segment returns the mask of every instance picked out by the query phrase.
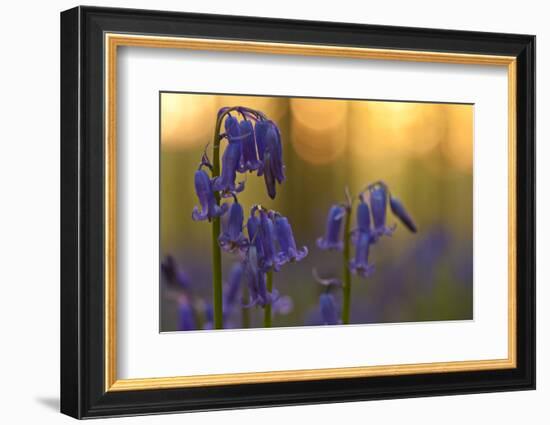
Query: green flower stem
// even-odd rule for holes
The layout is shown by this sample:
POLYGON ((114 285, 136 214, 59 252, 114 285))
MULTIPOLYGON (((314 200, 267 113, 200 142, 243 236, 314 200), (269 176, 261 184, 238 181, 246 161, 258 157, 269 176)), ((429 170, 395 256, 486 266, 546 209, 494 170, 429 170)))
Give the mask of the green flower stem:
MULTIPOLYGON (((221 251, 218 240, 221 230, 220 216, 212 219, 212 257, 213 295, 214 317, 214 329, 223 329, 223 308, 222 285, 221 251)), ((213 150, 212 177, 214 179, 220 175, 220 132, 222 117, 217 120, 214 136, 213 150)), ((220 196, 218 192, 215 192, 216 205, 220 205, 220 196)))
POLYGON ((351 222, 351 208, 346 208, 344 231, 343 263, 343 296, 342 319, 342 324, 349 324, 350 320, 350 311, 351 289, 351 275, 349 267, 350 257, 350 242, 351 236, 350 232, 351 222))
MULTIPOLYGON (((242 306, 244 307, 241 307, 241 312, 242 328, 249 328, 250 326, 250 309, 246 307, 242 306)), ((249 296, 248 287, 245 283, 242 288, 242 303, 243 305, 248 304, 249 300, 249 296)))
MULTIPOLYGON (((272 314, 271 305, 270 303, 265 305, 264 310, 264 327, 269 329, 272 325, 272 314)), ((268 293, 272 294, 273 284, 273 274, 272 270, 269 270, 266 274, 266 285, 268 293)))

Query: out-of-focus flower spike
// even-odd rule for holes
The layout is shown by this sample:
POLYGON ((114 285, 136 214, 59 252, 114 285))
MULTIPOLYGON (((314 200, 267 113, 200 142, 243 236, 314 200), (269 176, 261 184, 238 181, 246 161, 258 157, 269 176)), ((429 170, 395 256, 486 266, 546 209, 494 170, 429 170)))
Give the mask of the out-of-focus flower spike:
POLYGON ((239 293, 241 288, 241 283, 243 278, 244 270, 244 264, 241 262, 236 262, 232 267, 230 271, 227 289, 224 295, 224 306, 223 310, 224 314, 224 318, 230 315, 235 305, 239 293))
POLYGON ((196 323, 193 310, 191 304, 186 300, 182 300, 179 305, 178 312, 178 329, 181 331, 196 330, 196 323))
POLYGON ((391 227, 392 228, 386 226, 387 192, 385 184, 379 183, 369 186, 370 198, 370 203, 374 225, 374 234, 375 240, 384 235, 391 236, 395 230, 395 226, 391 227))
POLYGON ((336 305, 336 302, 333 295, 329 293, 321 293, 319 301, 319 308, 322 321, 324 325, 334 325, 338 324, 338 317, 336 305))
POLYGON ((167 255, 161 263, 161 273, 167 284, 171 286, 174 289, 179 290, 190 291, 191 285, 189 275, 179 268, 175 260, 171 255, 167 255))
POLYGON ((293 301, 291 297, 286 295, 284 296, 280 296, 275 299, 272 305, 272 315, 287 315, 293 311, 294 305, 293 301))
POLYGON ((393 214, 413 233, 417 233, 417 227, 413 220, 399 199, 392 196, 390 196, 390 207, 393 214))

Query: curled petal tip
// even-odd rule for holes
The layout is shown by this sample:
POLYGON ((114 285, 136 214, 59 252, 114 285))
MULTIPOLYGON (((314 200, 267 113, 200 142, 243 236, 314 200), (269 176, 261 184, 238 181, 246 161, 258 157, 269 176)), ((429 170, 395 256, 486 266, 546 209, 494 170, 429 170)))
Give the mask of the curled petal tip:
POLYGON ((207 213, 203 212, 200 211, 198 207, 195 206, 193 209, 192 214, 192 220, 195 221, 203 221, 207 219, 208 219, 207 213))

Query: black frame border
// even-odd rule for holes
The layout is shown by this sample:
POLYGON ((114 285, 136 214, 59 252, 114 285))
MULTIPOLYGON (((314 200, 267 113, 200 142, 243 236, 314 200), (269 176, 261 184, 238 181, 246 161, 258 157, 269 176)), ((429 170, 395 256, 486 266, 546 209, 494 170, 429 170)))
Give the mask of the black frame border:
POLYGON ((535 389, 535 36, 526 35, 366 25, 125 9, 86 7, 81 6, 61 12, 61 412, 76 418, 84 418, 237 408, 321 403, 535 389), (517 367, 513 369, 359 378, 152 390, 104 392, 104 179, 105 173, 103 137, 104 99, 104 32, 110 32, 340 46, 513 56, 517 59, 517 367))

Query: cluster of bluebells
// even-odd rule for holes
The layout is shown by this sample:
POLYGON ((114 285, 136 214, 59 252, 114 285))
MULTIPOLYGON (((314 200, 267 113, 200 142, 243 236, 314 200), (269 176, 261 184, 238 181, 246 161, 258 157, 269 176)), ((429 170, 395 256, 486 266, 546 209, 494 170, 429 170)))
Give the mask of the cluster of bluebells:
POLYGON ((192 218, 197 221, 208 220, 224 215, 227 211, 227 205, 218 205, 215 194, 217 193, 222 197, 230 197, 243 191, 245 185, 244 181, 236 182, 238 173, 256 172, 258 176, 263 176, 269 197, 274 199, 276 195, 276 184, 282 184, 285 178, 281 138, 279 129, 275 123, 267 118, 262 112, 239 106, 222 108, 218 113, 218 120, 224 120, 225 132, 217 136, 217 143, 227 139, 227 145, 221 161, 222 167, 220 175, 212 179, 205 168, 212 170, 212 166, 205 152, 195 174, 195 190, 201 207, 195 207, 192 214, 192 218), (237 116, 242 118, 240 123, 237 116))
POLYGON ((256 305, 262 307, 273 304, 280 298, 275 290, 268 292, 266 282, 266 273, 280 270, 283 265, 302 260, 307 254, 307 247, 298 248, 288 218, 275 211, 268 210, 258 205, 252 207, 246 223, 246 235, 244 223, 244 210, 238 199, 238 195, 245 189, 244 181, 236 182, 238 173, 254 173, 264 179, 268 196, 273 200, 276 196, 276 184, 282 184, 285 179, 282 146, 279 128, 260 111, 240 106, 220 108, 217 119, 219 125, 223 121, 224 131, 216 142, 228 141, 222 157, 220 175, 212 178, 205 169, 214 169, 205 152, 195 174, 195 189, 200 206, 195 206, 191 215, 194 220, 211 220, 218 217, 222 220, 222 229, 218 239, 219 245, 223 251, 237 255, 238 263, 230 274, 227 300, 223 301, 228 307, 235 304, 237 292, 242 280, 246 280, 248 286, 250 299, 245 301, 245 306, 256 305), (219 206, 218 199, 232 198, 232 202, 225 202, 219 206))
MULTIPOLYGON (((370 185, 357 196, 359 202, 356 212, 356 226, 351 233, 351 239, 355 249, 355 256, 350 260, 349 267, 352 273, 362 277, 367 277, 374 271, 374 267, 369 261, 369 251, 371 246, 375 244, 384 236, 391 236, 396 228, 395 224, 390 226, 386 224, 387 209, 388 203, 393 214, 413 233, 417 233, 417 227, 399 199, 391 195, 388 187, 384 182, 378 181, 370 185)), ((347 204, 338 204, 331 207, 328 215, 325 235, 317 240, 317 246, 324 250, 342 250, 344 245, 342 231, 342 225, 346 214, 351 214, 352 209, 351 200, 348 200, 347 204)))
POLYGON ((223 250, 238 255, 241 261, 244 277, 248 285, 250 300, 249 298, 247 306, 256 305, 264 307, 268 304, 273 304, 279 297, 277 291, 268 292, 266 282, 266 273, 273 271, 278 272, 286 264, 300 261, 308 255, 307 247, 297 248, 292 228, 289 222, 288 218, 275 211, 266 209, 259 205, 252 206, 246 224, 246 237, 243 231, 244 220, 242 207, 236 199, 229 209, 229 217, 218 240, 223 250))
MULTIPOLYGON (((417 233, 417 227, 400 200, 393 196, 384 182, 378 181, 370 185, 358 195, 358 204, 355 215, 356 219, 356 226, 348 235, 344 235, 342 229, 344 222, 352 213, 352 201, 346 191, 348 201, 344 204, 338 204, 331 206, 328 214, 325 235, 317 239, 317 247, 323 250, 342 251, 348 237, 355 248, 355 254, 346 265, 353 274, 362 277, 367 277, 373 273, 374 267, 369 260, 369 251, 371 246, 375 244, 384 236, 391 236, 396 228, 395 224, 390 226, 386 224, 387 209, 388 203, 393 214, 413 233, 417 233)), ((337 304, 332 290, 342 286, 341 281, 334 278, 328 279, 319 277, 314 269, 314 278, 326 288, 320 297, 319 302, 320 316, 324 324, 338 324, 337 304)))
MULTIPOLYGON (((175 302, 177 306, 177 330, 183 331, 198 330, 208 330, 213 328, 213 305, 201 297, 194 291, 189 274, 182 270, 171 255, 167 255, 161 263, 161 274, 164 287, 164 294, 175 302)), ((230 270, 227 282, 224 283, 223 292, 223 323, 225 328, 233 328, 238 324, 234 322, 234 313, 241 304, 242 296, 242 282, 245 276, 245 263, 239 261, 234 263, 230 270)), ((287 296, 281 296, 276 299, 272 306, 272 314, 277 315, 287 315, 293 310, 293 300, 287 296)))

